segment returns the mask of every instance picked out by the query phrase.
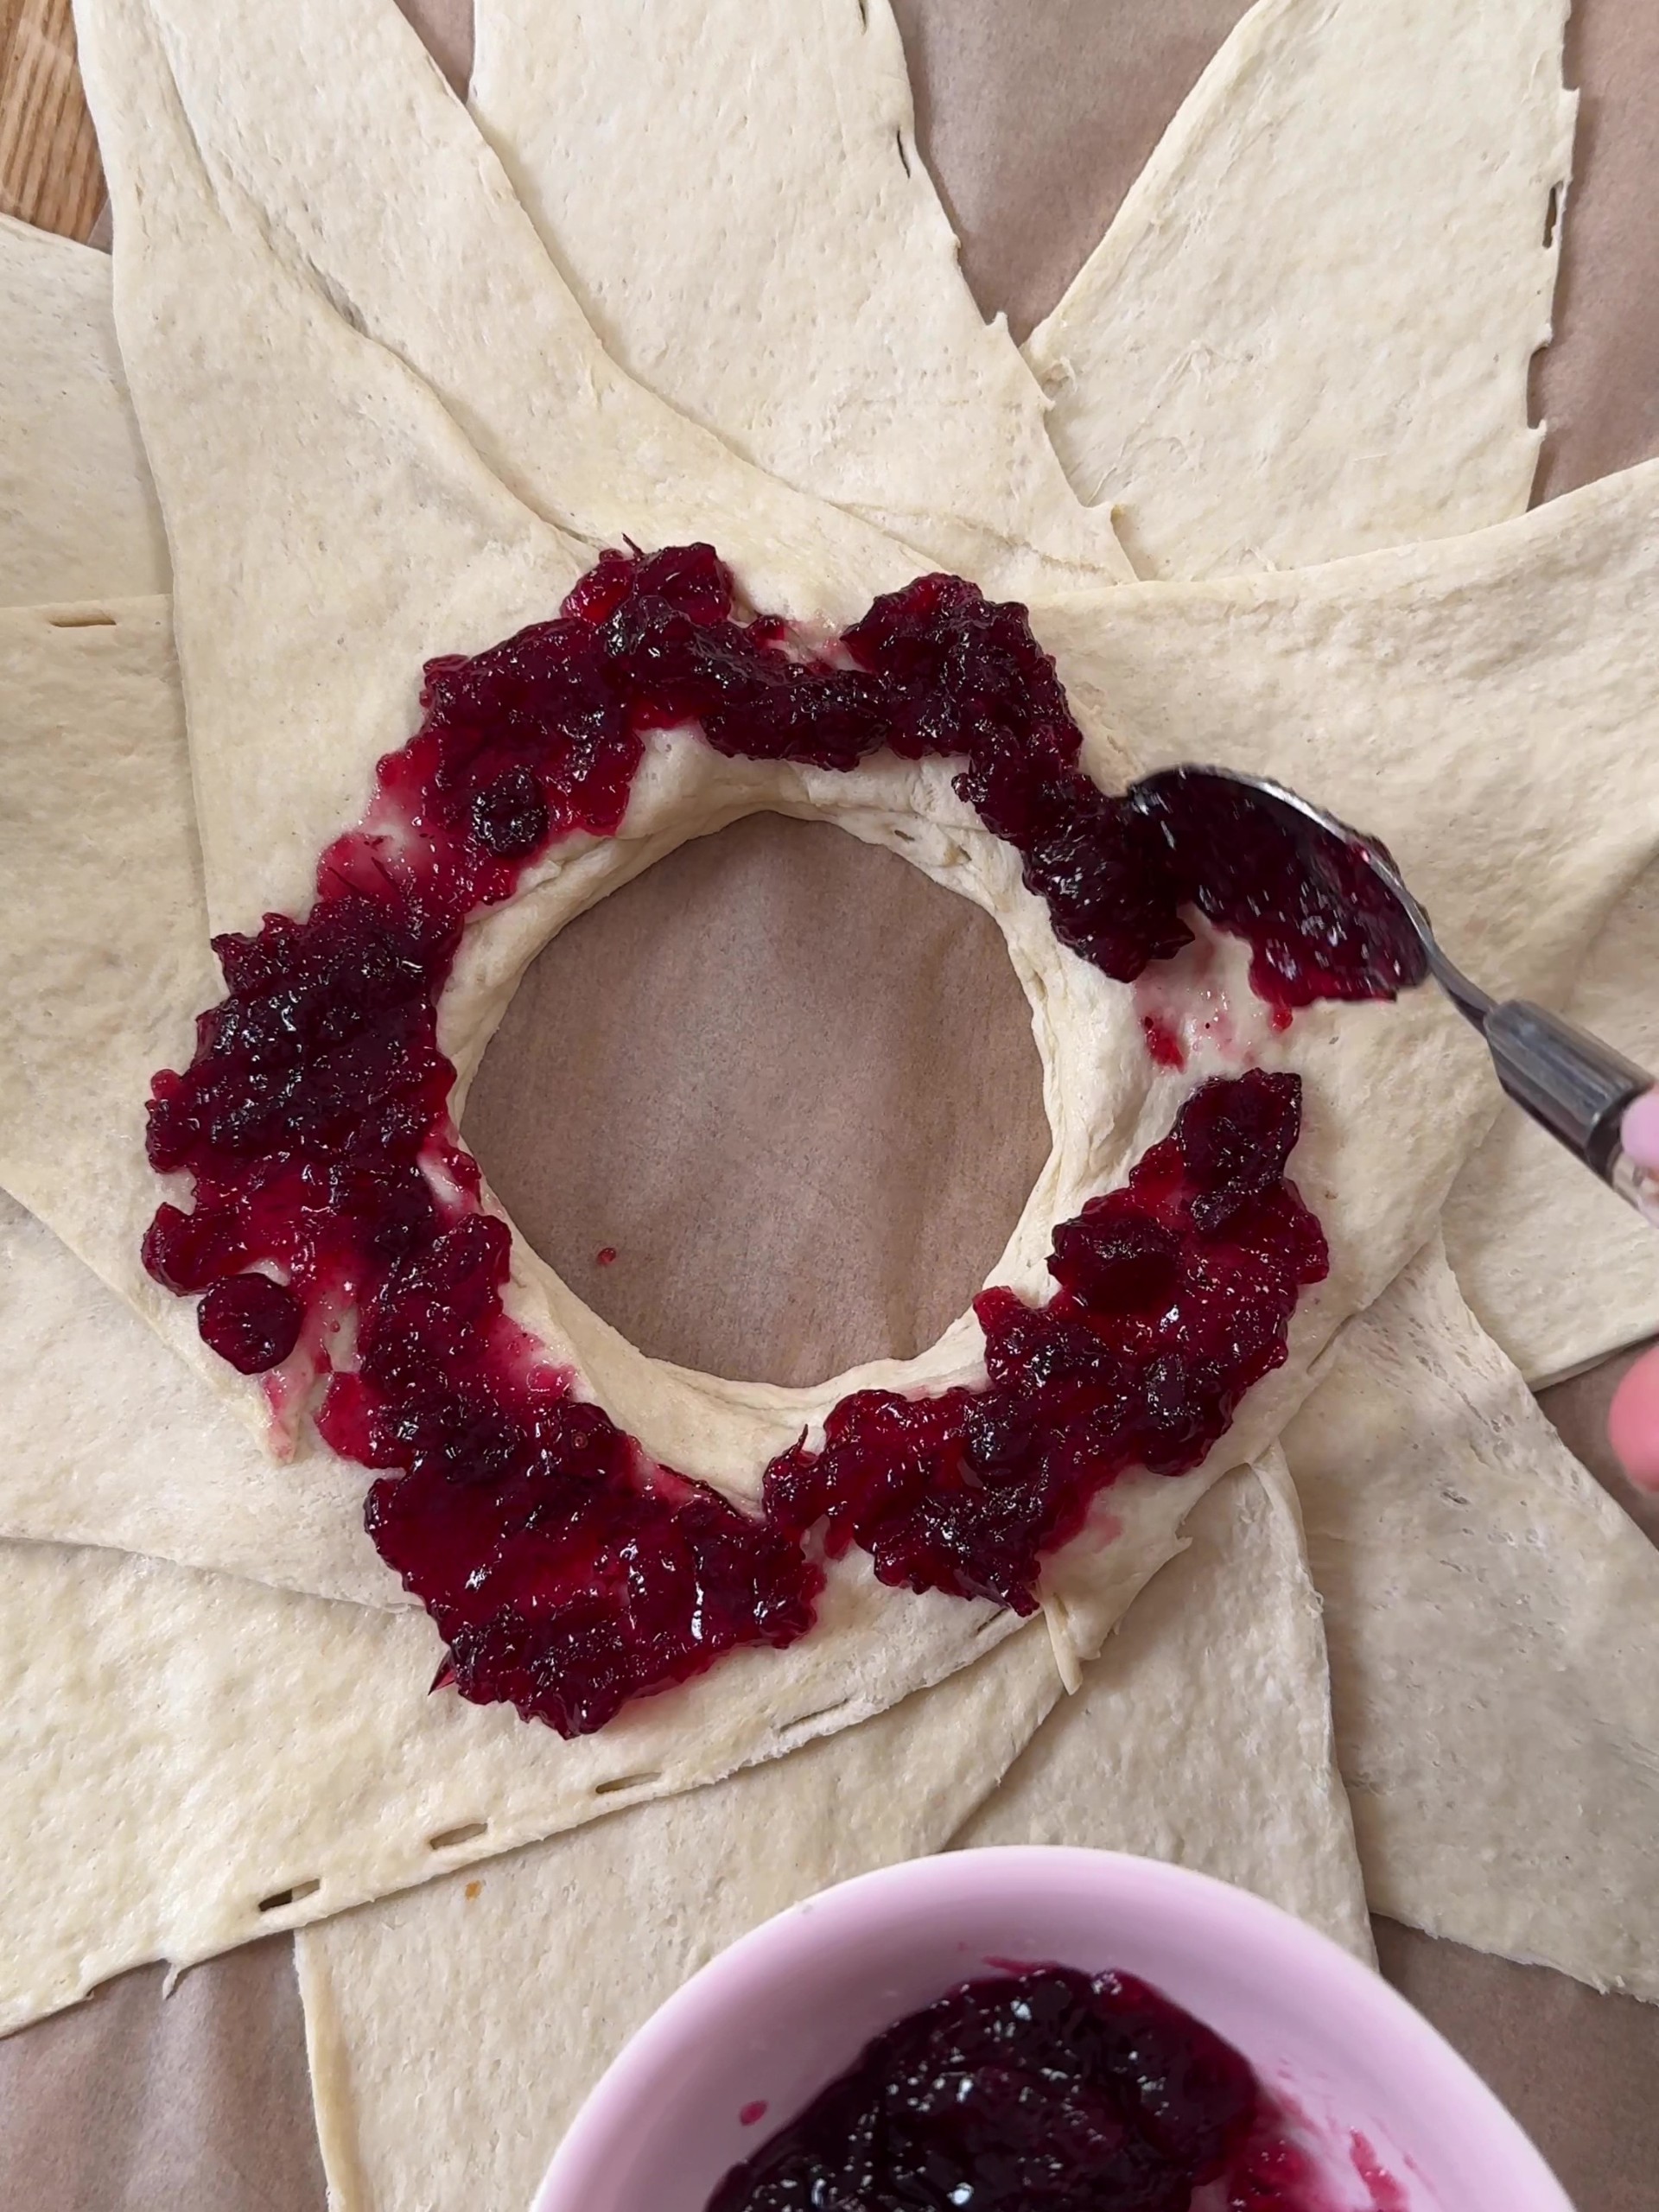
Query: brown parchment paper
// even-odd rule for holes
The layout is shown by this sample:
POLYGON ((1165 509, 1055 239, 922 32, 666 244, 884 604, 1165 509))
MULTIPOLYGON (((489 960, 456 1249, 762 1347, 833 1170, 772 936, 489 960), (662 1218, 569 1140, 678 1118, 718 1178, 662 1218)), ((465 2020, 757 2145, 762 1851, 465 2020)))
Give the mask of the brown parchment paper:
MULTIPOLYGON (((1046 1148, 1027 1011, 990 923, 903 866, 826 828, 760 818, 680 852, 572 927, 533 968, 483 1065, 466 1130, 519 1224, 586 1299, 650 1351, 720 1372, 802 1382, 880 1351, 912 1353, 959 1310, 996 1255, 1046 1148)), ((46 2212, 321 2212, 324 2202, 286 1944, 272 1941, 194 1970, 165 2001, 159 1969, 128 1976, 82 2006, 0 2044, 0 2204, 46 2212)), ((1227 0, 896 0, 918 96, 922 143, 955 217, 975 293, 1022 334, 1057 299, 1205 63, 1244 9, 1227 0)), ((1540 492, 1551 493, 1659 450, 1659 16, 1653 0, 1578 0, 1568 71, 1586 87, 1555 342, 1535 379, 1549 421, 1540 492)), ((1659 2204, 1659 2011, 1383 1926, 1384 1968, 1490 2078, 1535 2135, 1586 2212, 1653 2212, 1659 2204)), ((467 0, 401 0, 455 83, 471 50, 467 0)), ((1609 1379, 1595 1375, 1552 1397, 1571 1444, 1595 1450, 1609 1379)))

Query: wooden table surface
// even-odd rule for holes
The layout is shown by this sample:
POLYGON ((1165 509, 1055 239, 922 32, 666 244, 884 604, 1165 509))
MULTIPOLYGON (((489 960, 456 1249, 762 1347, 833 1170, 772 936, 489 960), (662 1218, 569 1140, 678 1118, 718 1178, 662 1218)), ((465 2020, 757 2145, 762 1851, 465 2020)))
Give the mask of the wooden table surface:
MULTIPOLYGON (((1655 2212, 1659 2186, 1659 2010, 1594 1994, 1556 1974, 1483 1957, 1382 1923, 1377 1931, 1384 1969, 1471 2058, 1536 2134, 1586 2212, 1655 2212), (1597 2111, 1623 2114, 1623 2142, 1599 2149, 1581 2122, 1597 2111)), ((197 2122, 193 2156, 203 2184, 188 2202, 221 2212, 265 2205, 320 2205, 321 2171, 300 2121, 303 2078, 296 2002, 284 1961, 288 1939, 274 1939, 196 1972, 169 2008, 177 2033, 198 2037, 203 2068, 231 2068, 257 2160, 244 2160, 197 2122)), ((106 2163, 88 2162, 84 2138, 128 2130, 132 2139, 118 2202, 134 2208, 156 2200, 143 2180, 161 2130, 190 2126, 190 2115, 152 2108, 100 2112, 92 2082, 112 2050, 152 2029, 158 1969, 146 1969, 13 2042, 0 2069, 0 2198, 7 2198, 8 2148, 44 2129, 62 2138, 54 2171, 63 2181, 34 2212, 111 2204, 106 2163)), ((67 236, 89 240, 99 234, 105 194, 96 143, 75 66, 70 0, 0 0, 0 211, 67 236)), ((946 93, 967 41, 950 37, 972 14, 982 44, 1013 34, 993 7, 963 10, 954 23, 945 1, 897 0, 917 75, 923 138, 949 198, 951 149, 942 124, 984 135, 983 114, 946 93)), ((1603 1433, 1605 1404, 1627 1355, 1544 1395, 1541 1402, 1568 1443, 1658 1540, 1659 1501, 1638 1499, 1611 1463, 1603 1433)), ((464 75, 470 35, 466 0, 400 0, 454 79, 464 75)), ((1620 89, 1611 82, 1586 99, 1580 127, 1580 168, 1620 89)), ((1616 0, 1581 0, 1574 19, 1581 64, 1616 0)), ((1584 226, 1592 237, 1616 189, 1611 181, 1587 192, 1584 226)), ((964 265, 982 289, 988 280, 969 238, 964 265)), ((1209 14, 1223 22, 1243 11, 1236 0, 1217 0, 1209 14)), ((1195 76, 1217 33, 1205 29, 1191 72, 1195 76)), ((1145 149, 1130 146, 1122 157, 1126 183, 1145 149)), ((1600 470, 1641 456, 1613 449, 1600 470)), ((1580 219, 1576 181, 1568 254, 1580 219)), ((1054 0, 1057 15, 1082 0, 1054 0)))
POLYGON ((0 212, 51 231, 83 240, 89 238, 105 197, 96 141, 75 64, 70 0, 0 0, 0 212))

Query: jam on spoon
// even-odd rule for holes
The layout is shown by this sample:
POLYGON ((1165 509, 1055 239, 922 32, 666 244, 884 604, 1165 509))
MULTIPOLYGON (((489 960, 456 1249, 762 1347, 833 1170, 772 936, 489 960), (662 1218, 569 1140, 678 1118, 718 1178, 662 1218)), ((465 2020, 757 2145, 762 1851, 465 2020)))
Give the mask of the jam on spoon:
MULTIPOLYGON (((1484 1039, 1502 1087, 1513 1102, 1657 1228, 1659 1224, 1659 1177, 1627 1154, 1622 1139, 1625 1111, 1656 1087, 1650 1072, 1554 1012, 1525 1000, 1496 1000, 1452 963, 1386 847, 1272 779, 1215 767, 1184 766, 1156 772, 1131 788, 1127 799, 1160 827, 1182 893, 1218 925, 1252 943, 1252 983, 1283 1015, 1313 997, 1388 996, 1430 976, 1484 1039)), ((1155 1059, 1172 1042, 1148 1027, 1147 1042, 1155 1059)))

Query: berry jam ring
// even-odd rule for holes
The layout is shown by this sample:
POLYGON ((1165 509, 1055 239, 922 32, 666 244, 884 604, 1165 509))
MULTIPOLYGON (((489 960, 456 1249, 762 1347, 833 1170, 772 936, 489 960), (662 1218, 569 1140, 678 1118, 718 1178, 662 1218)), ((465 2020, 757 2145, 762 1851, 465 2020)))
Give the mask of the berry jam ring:
MULTIPOLYGON (((1043 1023, 1050 998, 1105 996, 1191 941, 1182 910, 1202 901, 1178 831, 1103 791, 1078 764, 1083 739, 1024 610, 938 575, 880 600, 842 636, 816 644, 772 618, 738 619, 731 575, 706 545, 640 556, 606 553, 550 620, 474 657, 428 663, 417 734, 380 762, 370 810, 321 855, 311 912, 214 940, 226 995, 201 1016, 189 1067, 154 1078, 147 1143, 152 1167, 188 1179, 191 1209, 162 1204, 143 1241, 150 1275, 198 1306, 205 1343, 264 1389, 279 1435, 308 1413, 333 1450, 375 1471, 365 1516, 377 1549, 430 1614, 448 1649, 437 1681, 578 1735, 746 1645, 785 1647, 812 1628, 830 1562, 857 1547, 885 1585, 1033 1612, 1046 1559, 1082 1530, 1100 1493, 1131 1468, 1174 1476, 1205 1460, 1250 1387, 1282 1362, 1299 1292, 1326 1272, 1323 1233, 1284 1172, 1301 1126, 1299 1077, 1255 1070, 1198 1086, 1118 1188, 1099 1197, 1098 1129, 1120 1125, 1155 1072, 1089 1046, 1090 1022, 1043 1023), (685 836, 761 807, 840 820, 993 909, 1035 1007, 1052 1097, 1082 1099, 1011 1243, 995 1287, 930 1352, 799 1392, 729 1384, 645 1362, 518 1248, 456 1131, 460 1090, 486 1039, 440 1037, 458 964, 484 971, 496 1019, 525 963, 565 918, 685 836), (652 1446, 666 1392, 696 1463, 677 1471, 652 1446), (508 963, 473 924, 517 904, 523 923, 508 963), (629 1434, 587 1392, 640 1412, 629 1434)), ((1305 925, 1319 996, 1370 995, 1344 962, 1340 916, 1291 916, 1270 899, 1274 976, 1295 975, 1285 931, 1305 925)), ((1255 908, 1233 884, 1229 925, 1249 937, 1255 908)))

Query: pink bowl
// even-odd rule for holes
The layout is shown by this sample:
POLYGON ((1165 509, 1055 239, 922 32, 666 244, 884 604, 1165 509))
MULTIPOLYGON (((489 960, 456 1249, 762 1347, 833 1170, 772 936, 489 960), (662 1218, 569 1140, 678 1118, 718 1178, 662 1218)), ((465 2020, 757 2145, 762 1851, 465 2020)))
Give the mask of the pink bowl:
POLYGON ((1060 1962, 1093 1972, 1116 1967, 1145 1978, 1235 2044, 1303 2121, 1324 2154, 1340 2212, 1573 2212, 1567 2198, 1515 2122, 1449 2045, 1386 1984, 1315 1931, 1244 1891, 1164 1863, 1087 1849, 1020 1847, 969 1851, 901 1864, 838 1885, 774 1918, 727 1950, 684 1985, 635 2036, 592 2092, 550 2164, 532 2212, 703 2212, 716 2182, 848 2065, 875 2032, 963 1980, 1012 1961, 1060 1962))

